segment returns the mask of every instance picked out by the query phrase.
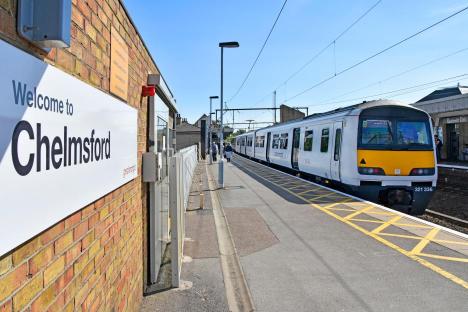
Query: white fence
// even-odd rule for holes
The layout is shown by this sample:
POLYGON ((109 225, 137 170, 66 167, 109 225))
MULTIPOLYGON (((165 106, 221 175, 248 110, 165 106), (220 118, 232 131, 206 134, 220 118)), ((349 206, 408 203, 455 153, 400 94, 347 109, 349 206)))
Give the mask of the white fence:
POLYGON ((182 149, 178 152, 181 158, 182 167, 183 181, 184 208, 187 209, 188 202, 190 191, 193 175, 198 162, 197 155, 198 150, 196 145, 194 145, 189 147, 182 149))
POLYGON ((198 161, 197 154, 197 146, 192 146, 181 150, 169 159, 170 200, 171 238, 171 249, 172 283, 172 287, 179 287, 185 234, 185 212, 187 208, 191 185, 194 172, 198 161))

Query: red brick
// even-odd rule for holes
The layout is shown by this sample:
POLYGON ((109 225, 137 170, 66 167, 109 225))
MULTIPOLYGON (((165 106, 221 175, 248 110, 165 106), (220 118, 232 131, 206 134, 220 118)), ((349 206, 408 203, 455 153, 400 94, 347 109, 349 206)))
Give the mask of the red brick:
POLYGON ((10 300, 6 302, 1 305, 0 306, 0 312, 12 312, 13 310, 12 305, 12 301, 10 300))
POLYGON ((14 251, 12 257, 14 266, 20 263, 30 256, 38 251, 42 245, 39 237, 37 237, 33 239, 26 243, 22 246, 14 251))
POLYGON ((47 266, 53 257, 54 255, 54 248, 53 244, 50 244, 29 260, 29 273, 34 275, 35 274, 43 268, 47 266))
POLYGON ((73 234, 73 238, 76 242, 79 238, 80 240, 88 231, 88 222, 85 221, 81 223, 74 229, 73 234))
POLYGON ((90 19, 91 17, 91 11, 89 7, 85 1, 81 0, 78 0, 76 4, 78 10, 83 14, 86 19, 90 19))
POLYGON ((5 275, 0 278, 0 302, 4 301, 7 298, 16 290, 23 285, 28 281, 28 267, 27 263, 23 263, 23 264, 16 268, 11 272, 5 275))
POLYGON ((40 236, 40 239, 42 243, 44 245, 54 240, 63 233, 65 227, 63 221, 53 227, 48 230, 40 236))
POLYGON ((65 271, 64 274, 59 277, 55 282, 56 292, 58 293, 62 291, 65 287, 69 285, 74 276, 74 270, 73 266, 72 266, 65 271))
POLYGON ((72 247, 65 253, 65 259, 66 265, 70 265, 79 255, 80 257, 81 251, 82 246, 81 241, 77 243, 72 247))
POLYGON ((55 287, 53 284, 50 286, 42 292, 38 298, 34 300, 33 304, 31 306, 31 312, 41 312, 46 311, 49 306, 54 300, 56 296, 55 287))

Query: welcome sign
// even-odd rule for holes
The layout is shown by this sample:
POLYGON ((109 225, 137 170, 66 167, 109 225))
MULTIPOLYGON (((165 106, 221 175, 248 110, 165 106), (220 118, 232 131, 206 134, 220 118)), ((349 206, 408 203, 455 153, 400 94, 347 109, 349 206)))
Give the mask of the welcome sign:
POLYGON ((137 173, 137 111, 123 102, 0 40, 0 54, 3 60, 0 75, 0 255, 4 254, 71 214, 136 177, 137 173))

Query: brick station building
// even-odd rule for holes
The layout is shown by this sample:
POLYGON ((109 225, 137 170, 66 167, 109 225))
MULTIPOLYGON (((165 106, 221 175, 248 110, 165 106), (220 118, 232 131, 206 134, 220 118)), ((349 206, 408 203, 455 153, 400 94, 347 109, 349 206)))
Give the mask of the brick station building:
MULTIPOLYGON (((122 37, 128 49, 128 95, 124 102, 138 111, 137 138, 138 170, 135 178, 76 211, 6 253, 0 256, 0 311, 71 311, 75 310, 138 311, 147 282, 147 188, 142 181, 141 172, 142 153, 148 151, 148 117, 148 100, 141 96, 142 88, 147 82, 148 74, 161 75, 156 64, 145 45, 122 2, 118 0, 72 0, 71 19, 71 48, 53 48, 47 53, 21 37, 17 32, 17 0, 0 0, 0 40, 51 65, 110 96, 111 34, 112 27, 122 37)), ((172 95, 160 75, 162 84, 156 89, 167 108, 166 127, 173 128, 175 111, 172 95)), ((13 204, 2 202, 0 210, 16 208, 4 206, 13 204)), ((54 185, 59 190, 63 186, 54 185)), ((9 182, 1 180, 2 185, 9 182)), ((82 195, 77 191, 76 196, 82 195)))

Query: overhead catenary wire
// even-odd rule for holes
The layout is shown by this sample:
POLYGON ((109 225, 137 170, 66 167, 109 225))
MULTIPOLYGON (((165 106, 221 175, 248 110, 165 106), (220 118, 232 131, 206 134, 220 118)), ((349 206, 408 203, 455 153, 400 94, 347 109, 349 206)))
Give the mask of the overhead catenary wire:
POLYGON ((349 31, 365 17, 384 0, 379 0, 376 2, 344 30, 335 38, 305 63, 297 70, 292 74, 276 88, 274 89, 278 89, 281 86, 286 84, 293 78, 301 72, 307 67, 316 59, 323 54, 326 50, 332 46, 336 46, 336 42, 342 37, 349 31))
POLYGON ((462 74, 453 76, 446 78, 428 82, 420 84, 394 90, 384 92, 370 95, 342 100, 333 102, 323 103, 308 106, 311 107, 325 106, 327 105, 343 103, 371 98, 375 98, 383 95, 387 95, 397 93, 398 95, 402 95, 413 92, 424 90, 426 88, 420 89, 422 87, 432 88, 435 85, 439 85, 442 83, 447 84, 445 83, 449 82, 468 79, 468 74, 462 74), (409 91, 410 92, 405 92, 405 91, 409 91), (403 93, 399 93, 403 91, 403 93), (419 90, 412 90, 417 89, 419 90))
POLYGON ((298 97, 335 78, 359 66, 392 49, 421 34, 446 21, 450 19, 467 10, 468 10, 468 6, 463 8, 440 20, 422 29, 411 35, 406 37, 395 43, 383 49, 378 52, 373 54, 354 64, 324 79, 310 87, 286 99, 285 102, 289 101, 298 97))
POLYGON ((281 15, 288 0, 285 0, 278 14, 277 15, 275 20, 263 44, 255 59, 250 68, 247 74, 242 82, 240 86, 234 94, 229 100, 230 103, 236 96, 237 96, 244 86, 258 61, 270 37, 281 15))
MULTIPOLYGON (((323 54, 326 50, 332 46, 336 47, 336 42, 342 37, 349 31, 365 17, 380 4, 384 0, 378 0, 362 14, 342 31, 339 35, 332 40, 318 52, 315 54, 295 71, 285 80, 283 82, 276 86, 275 90, 279 89, 281 86, 285 85, 292 79, 296 76, 311 64, 315 60, 323 54)), ((266 97, 271 95, 271 91, 259 101, 260 102, 266 97)), ((336 61, 335 56, 334 58, 334 62, 336 61)), ((335 63, 335 68, 337 64, 335 63)), ((336 72, 336 67, 335 71, 336 72)))
POLYGON ((322 104, 326 105, 327 104, 331 104, 335 103, 334 100, 338 99, 351 94, 361 91, 388 81, 402 76, 406 74, 422 68, 433 64, 440 61, 459 54, 468 51, 468 48, 463 48, 451 53, 433 59, 424 63, 405 70, 387 77, 371 83, 359 88, 354 89, 350 91, 343 93, 328 100, 322 104))

